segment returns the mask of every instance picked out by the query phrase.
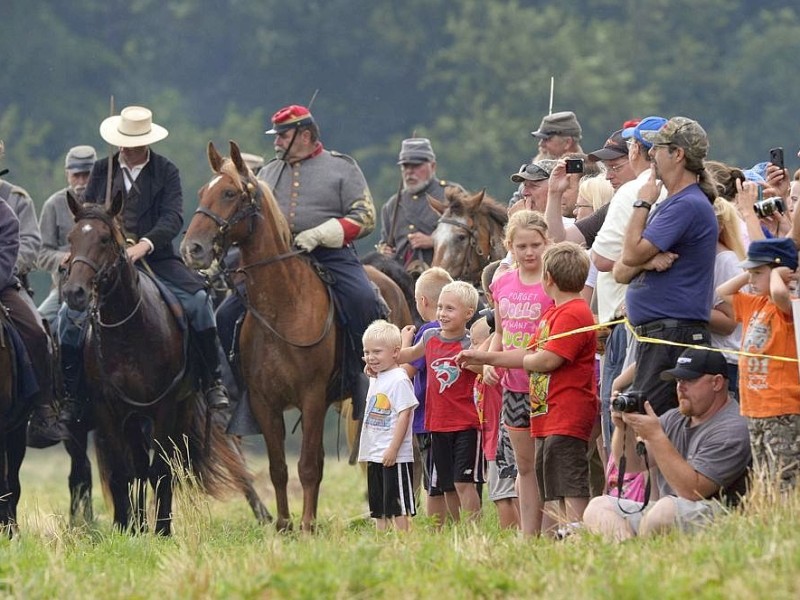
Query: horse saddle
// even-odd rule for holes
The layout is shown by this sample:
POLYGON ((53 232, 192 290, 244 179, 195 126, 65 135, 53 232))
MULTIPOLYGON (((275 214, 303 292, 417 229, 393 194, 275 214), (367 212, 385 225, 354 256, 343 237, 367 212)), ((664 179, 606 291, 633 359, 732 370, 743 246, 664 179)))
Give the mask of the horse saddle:
POLYGON ((8 348, 10 352, 11 377, 13 382, 11 403, 8 411, 4 416, 4 422, 9 423, 17 423, 29 414, 31 407, 30 399, 39 392, 39 387, 34 369, 22 338, 16 329, 6 317, 5 308, 0 305, 0 347, 8 348))
POLYGON ((137 266, 140 276, 146 277, 153 282, 178 323, 182 331, 186 331, 188 326, 188 321, 184 310, 178 299, 172 291, 160 280, 143 268, 137 266))

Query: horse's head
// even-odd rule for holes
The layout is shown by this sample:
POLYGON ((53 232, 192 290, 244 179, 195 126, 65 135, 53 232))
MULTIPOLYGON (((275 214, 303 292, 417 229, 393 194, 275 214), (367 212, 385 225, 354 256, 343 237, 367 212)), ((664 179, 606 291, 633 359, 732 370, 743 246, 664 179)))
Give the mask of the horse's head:
MULTIPOLYGON (((200 189, 198 206, 181 245, 181 254, 186 264, 195 269, 207 268, 215 258, 221 258, 232 243, 239 243, 251 239, 258 220, 263 218, 262 210, 264 199, 271 199, 274 206, 271 193, 263 182, 258 181, 243 159, 237 143, 230 141, 230 158, 223 158, 210 141, 208 145, 208 155, 210 166, 215 174, 214 178, 200 189)), ((288 226, 285 237, 288 243, 288 226)))
POLYGON ((475 283, 479 282, 482 269, 496 257, 498 241, 502 248, 502 235, 507 216, 504 208, 486 195, 484 190, 472 195, 467 194, 454 187, 447 187, 445 194, 447 202, 443 203, 429 199, 432 208, 442 215, 433 234, 434 250, 432 265, 444 268, 456 279, 461 279, 475 283))
POLYGON ((63 287, 63 292, 70 309, 81 311, 85 310, 93 294, 102 294, 118 283, 122 265, 127 261, 124 237, 116 221, 116 217, 121 213, 123 203, 121 194, 117 194, 108 209, 102 205, 89 203, 81 205, 69 190, 67 196, 69 207, 75 217, 75 224, 68 236, 71 258, 66 282, 63 287))

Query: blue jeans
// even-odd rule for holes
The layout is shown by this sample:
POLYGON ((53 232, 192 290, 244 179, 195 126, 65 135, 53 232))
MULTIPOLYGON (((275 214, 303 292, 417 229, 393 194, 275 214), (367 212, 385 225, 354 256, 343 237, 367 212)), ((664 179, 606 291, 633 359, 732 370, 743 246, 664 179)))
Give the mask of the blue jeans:
POLYGON ((622 373, 627 350, 627 333, 625 325, 621 324, 614 327, 606 341, 603 368, 601 376, 601 422, 603 441, 605 448, 610 453, 613 426, 610 415, 611 386, 615 378, 622 373))

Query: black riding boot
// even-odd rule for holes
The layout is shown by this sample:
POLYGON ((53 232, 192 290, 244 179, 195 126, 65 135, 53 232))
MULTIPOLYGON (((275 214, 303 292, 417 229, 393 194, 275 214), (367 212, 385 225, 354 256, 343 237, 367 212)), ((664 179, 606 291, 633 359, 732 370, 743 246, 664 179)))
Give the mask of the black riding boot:
POLYGON ((68 426, 77 422, 83 417, 84 406, 80 392, 81 375, 83 370, 83 348, 63 344, 60 349, 60 355, 63 380, 63 400, 60 415, 61 422, 68 426))
POLYGON ((34 401, 33 412, 28 423, 27 434, 27 445, 34 448, 46 448, 69 439, 69 433, 66 424, 60 416, 54 385, 54 380, 49 362, 41 373, 40 390, 34 401))
POLYGON ((224 409, 229 407, 228 393, 222 381, 222 373, 218 355, 219 342, 216 329, 212 328, 206 330, 193 332, 202 364, 202 368, 200 374, 206 401, 209 407, 213 409, 224 409))
POLYGON ((60 419, 58 410, 54 407, 52 395, 45 394, 40 392, 36 397, 32 415, 28 424, 27 435, 27 445, 34 448, 46 448, 54 445, 69 438, 69 434, 65 425, 60 419))

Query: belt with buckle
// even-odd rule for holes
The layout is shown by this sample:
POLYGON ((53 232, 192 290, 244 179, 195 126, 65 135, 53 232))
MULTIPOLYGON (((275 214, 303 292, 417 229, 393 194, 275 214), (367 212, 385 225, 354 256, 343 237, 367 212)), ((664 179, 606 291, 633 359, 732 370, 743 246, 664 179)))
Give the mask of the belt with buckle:
POLYGON ((634 327, 635 334, 642 336, 648 336, 653 333, 664 330, 686 327, 700 327, 704 328, 708 325, 707 321, 675 319, 667 318, 654 320, 634 327))

